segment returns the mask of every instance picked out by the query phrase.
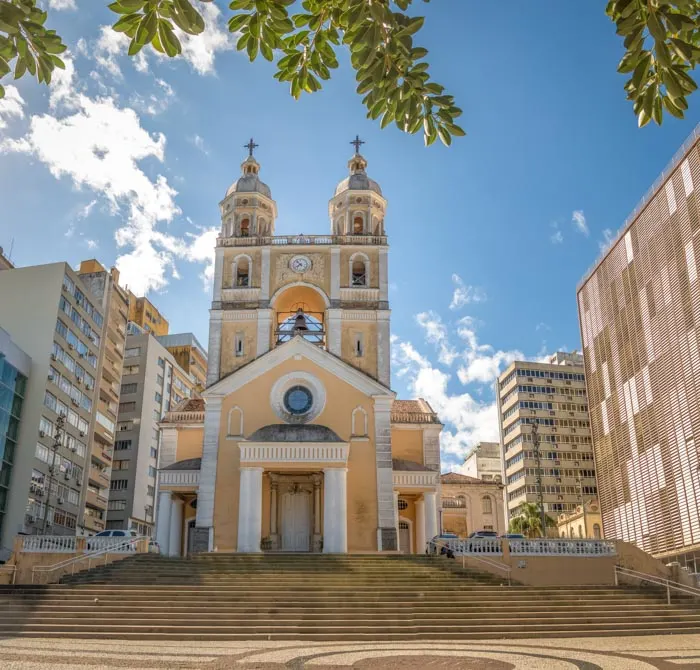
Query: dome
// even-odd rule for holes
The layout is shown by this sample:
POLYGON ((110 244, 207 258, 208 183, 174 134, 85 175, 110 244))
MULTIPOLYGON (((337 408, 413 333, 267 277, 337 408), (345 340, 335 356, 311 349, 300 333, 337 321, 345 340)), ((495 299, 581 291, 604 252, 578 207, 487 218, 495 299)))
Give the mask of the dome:
POLYGON ((242 176, 228 188, 225 198, 234 193, 252 193, 257 192, 271 199, 271 191, 268 185, 261 181, 257 174, 248 174, 242 176))
POLYGON ((341 181, 337 186, 335 190, 334 197, 336 197, 342 193, 349 190, 358 190, 373 191, 381 196, 382 192, 378 183, 367 176, 365 169, 367 165, 367 161, 358 152, 349 160, 348 165, 350 171, 350 175, 341 181))
POLYGON ((347 177, 340 182, 336 188, 334 196, 336 196, 347 190, 370 190, 380 195, 383 195, 381 189, 378 183, 369 177, 363 172, 358 172, 347 177))

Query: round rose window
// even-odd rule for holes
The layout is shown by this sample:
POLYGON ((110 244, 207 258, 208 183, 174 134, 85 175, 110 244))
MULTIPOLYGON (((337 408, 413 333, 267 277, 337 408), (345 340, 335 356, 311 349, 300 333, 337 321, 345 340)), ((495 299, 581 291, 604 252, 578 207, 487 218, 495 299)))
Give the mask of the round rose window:
POLYGON ((299 416, 307 413, 311 410, 313 403, 313 397, 310 391, 305 386, 293 386, 286 391, 283 401, 286 411, 293 415, 299 416))

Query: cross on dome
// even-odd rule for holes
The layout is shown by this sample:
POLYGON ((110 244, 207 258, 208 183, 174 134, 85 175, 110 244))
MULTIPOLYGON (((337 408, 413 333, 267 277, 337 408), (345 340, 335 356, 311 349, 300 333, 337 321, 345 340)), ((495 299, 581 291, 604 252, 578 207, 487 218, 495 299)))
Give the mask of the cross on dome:
POLYGON ((365 141, 361 140, 357 134, 356 133, 356 138, 352 141, 349 143, 355 146, 355 153, 359 155, 359 150, 361 145, 365 143, 365 141))
POLYGON ((250 138, 249 142, 247 144, 243 145, 243 147, 248 149, 249 151, 249 157, 253 158, 253 155, 254 149, 258 147, 259 145, 254 142, 253 138, 250 138))

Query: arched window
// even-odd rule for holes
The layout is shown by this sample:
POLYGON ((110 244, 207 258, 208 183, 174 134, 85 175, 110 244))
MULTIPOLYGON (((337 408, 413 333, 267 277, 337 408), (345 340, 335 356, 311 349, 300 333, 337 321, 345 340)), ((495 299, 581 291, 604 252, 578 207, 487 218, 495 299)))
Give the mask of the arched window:
POLYGON ((263 236, 267 236, 268 234, 266 220, 263 218, 258 218, 257 223, 258 235, 263 236))
POLYGON ((564 531, 561 531, 561 537, 564 538, 566 537, 566 535, 564 531))
POLYGON ((601 529, 600 525, 596 523, 596 524, 593 525, 593 534, 595 539, 600 539, 601 537, 601 529))
POLYGON ((483 496, 482 501, 482 514, 492 514, 492 499, 488 496, 483 496))
POLYGON ((351 427, 353 436, 368 436, 368 420, 366 411, 361 407, 358 406, 353 410, 351 419, 352 425, 351 427))
POLYGON ((466 508, 466 500, 465 496, 459 494, 456 498, 457 506, 459 508, 466 508))
POLYGON ((235 258, 233 264, 233 270, 232 283, 235 288, 243 288, 251 286, 252 266, 252 261, 250 257, 246 255, 240 255, 235 258))
POLYGON ((250 221, 247 217, 242 220, 240 226, 240 237, 248 237, 250 234, 250 221))
POLYGON ((357 253, 352 256, 350 260, 350 285, 353 287, 368 287, 370 283, 369 280, 369 260, 365 254, 357 253))
POLYGON ((353 235, 359 235, 364 233, 364 220, 362 216, 356 213, 353 219, 353 235))

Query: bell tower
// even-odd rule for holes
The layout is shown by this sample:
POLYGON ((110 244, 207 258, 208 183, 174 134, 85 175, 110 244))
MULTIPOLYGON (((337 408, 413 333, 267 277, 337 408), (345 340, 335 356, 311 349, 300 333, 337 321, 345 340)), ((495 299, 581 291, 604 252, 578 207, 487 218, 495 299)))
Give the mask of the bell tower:
POLYGON ((367 176, 367 160, 358 152, 362 142, 358 137, 352 142, 356 150, 348 163, 349 175, 338 184, 329 203, 331 235, 275 235, 277 208, 269 187, 259 178, 260 166, 254 156, 255 144, 252 139, 245 146, 249 154, 241 165, 242 175, 229 188, 220 204, 221 232, 217 240, 213 294, 210 322, 208 385, 296 336, 321 347, 388 387, 390 383, 390 315, 388 299, 388 249, 384 226, 386 203, 378 183, 367 176))

